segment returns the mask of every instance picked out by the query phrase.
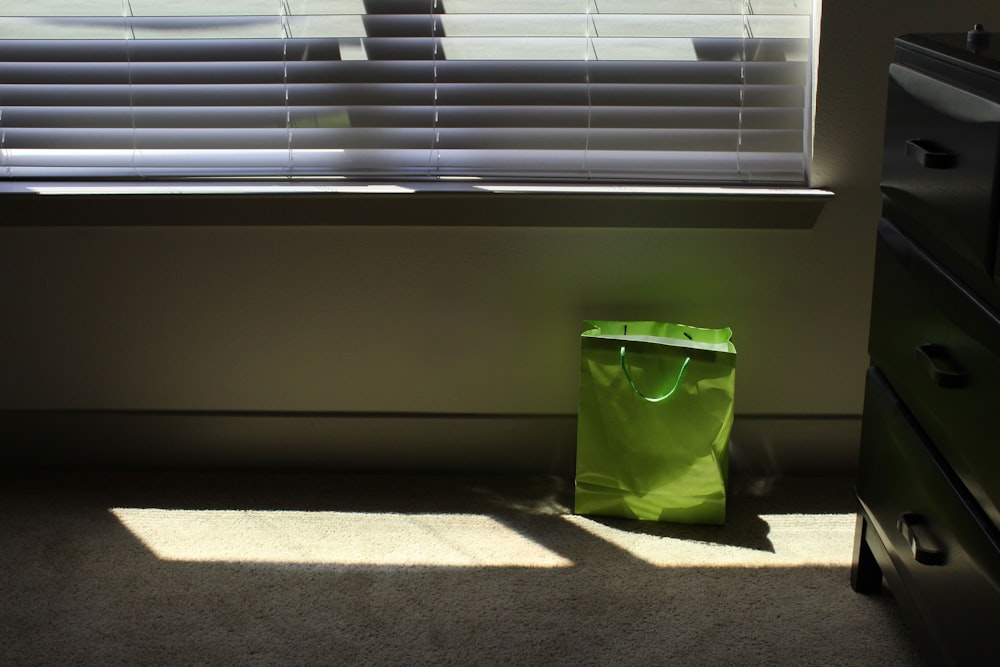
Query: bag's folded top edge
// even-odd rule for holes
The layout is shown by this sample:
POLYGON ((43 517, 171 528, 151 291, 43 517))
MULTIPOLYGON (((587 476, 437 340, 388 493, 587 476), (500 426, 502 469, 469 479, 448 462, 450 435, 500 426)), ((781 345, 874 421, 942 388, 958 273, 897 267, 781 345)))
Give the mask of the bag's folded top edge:
POLYGON ((608 340, 616 340, 624 342, 643 342, 662 345, 734 354, 736 353, 735 347, 731 342, 717 343, 709 343, 691 340, 643 335, 627 335, 597 334, 586 331, 583 335, 588 338, 608 340))

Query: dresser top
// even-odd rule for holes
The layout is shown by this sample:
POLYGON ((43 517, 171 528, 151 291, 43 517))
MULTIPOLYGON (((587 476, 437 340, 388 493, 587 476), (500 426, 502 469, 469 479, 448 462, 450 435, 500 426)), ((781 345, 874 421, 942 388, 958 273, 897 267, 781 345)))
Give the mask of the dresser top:
POLYGON ((898 60, 900 52, 913 54, 918 58, 929 58, 964 69, 974 71, 980 75, 1000 79, 1000 32, 992 33, 986 32, 970 41, 968 33, 911 34, 902 36, 896 39, 897 55, 898 60))
POLYGON ((1000 32, 992 33, 985 32, 971 42, 967 33, 910 34, 896 38, 894 61, 899 64, 919 71, 1000 103, 1000 32))

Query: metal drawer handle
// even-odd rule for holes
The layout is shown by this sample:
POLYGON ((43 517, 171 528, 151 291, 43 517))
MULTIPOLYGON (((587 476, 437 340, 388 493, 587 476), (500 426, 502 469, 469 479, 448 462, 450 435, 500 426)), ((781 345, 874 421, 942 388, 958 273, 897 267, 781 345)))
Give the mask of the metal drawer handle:
POLYGON ((906 512, 901 514, 897 522, 897 528, 909 545, 915 560, 919 563, 932 566, 945 564, 945 551, 929 531, 927 518, 917 513, 906 512))
POLYGON ((918 139, 910 139, 905 142, 905 154, 917 162, 922 167, 930 169, 951 169, 957 164, 957 156, 930 140, 918 139))
POLYGON ((916 346, 915 354, 936 386, 947 389, 960 388, 965 387, 968 382, 968 374, 951 356, 943 345, 931 343, 916 346))

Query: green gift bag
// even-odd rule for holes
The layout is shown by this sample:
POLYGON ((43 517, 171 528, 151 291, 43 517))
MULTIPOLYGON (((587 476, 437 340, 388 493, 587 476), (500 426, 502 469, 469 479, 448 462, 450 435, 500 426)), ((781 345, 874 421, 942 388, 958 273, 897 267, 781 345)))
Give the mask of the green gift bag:
POLYGON ((735 352, 730 329, 705 329, 675 324, 652 322, 587 321, 581 340, 581 368, 575 488, 575 513, 690 523, 720 524, 724 522, 728 464, 728 442, 732 424, 735 374, 735 352))

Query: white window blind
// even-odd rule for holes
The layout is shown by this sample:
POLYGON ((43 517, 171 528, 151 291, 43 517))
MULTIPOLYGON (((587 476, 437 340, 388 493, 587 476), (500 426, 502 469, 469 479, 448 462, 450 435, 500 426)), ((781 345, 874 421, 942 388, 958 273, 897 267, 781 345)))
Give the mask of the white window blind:
POLYGON ((0 0, 0 173, 9 178, 328 176, 362 179, 479 178, 680 183, 805 183, 810 139, 812 0, 30 0, 0 0))

